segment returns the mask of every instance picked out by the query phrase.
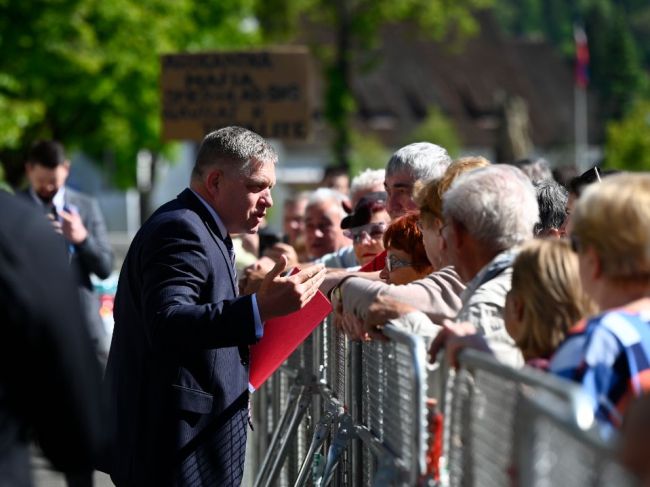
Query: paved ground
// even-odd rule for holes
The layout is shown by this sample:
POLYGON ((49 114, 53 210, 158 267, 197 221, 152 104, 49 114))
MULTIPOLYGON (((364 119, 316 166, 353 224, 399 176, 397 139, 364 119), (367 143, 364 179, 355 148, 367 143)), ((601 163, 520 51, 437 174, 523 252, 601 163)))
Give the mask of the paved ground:
MULTIPOLYGON (((51 470, 47 461, 35 451, 32 458, 32 471, 35 487, 67 487, 64 476, 61 473, 51 470)), ((252 448, 248 448, 244 476, 242 483, 242 487, 253 486, 253 475, 249 466, 251 462, 251 452, 252 448)), ((101 472, 96 471, 94 474, 94 487, 115 487, 109 476, 101 472)), ((251 436, 249 433, 249 447, 251 444, 251 436)))
MULTIPOLYGON (((64 476, 61 473, 51 470, 46 460, 40 456, 34 456, 32 460, 32 470, 35 487, 67 487, 64 476)), ((94 477, 94 483, 95 487, 115 487, 108 476, 100 472, 95 472, 94 477)))

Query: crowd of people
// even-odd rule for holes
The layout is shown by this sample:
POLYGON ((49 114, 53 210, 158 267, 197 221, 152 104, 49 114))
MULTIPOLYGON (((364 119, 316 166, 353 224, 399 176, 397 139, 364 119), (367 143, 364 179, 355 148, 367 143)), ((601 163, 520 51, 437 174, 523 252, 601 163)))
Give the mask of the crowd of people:
MULTIPOLYGON (((650 479, 650 460, 635 448, 650 429, 647 393, 650 385, 650 174, 605 172, 596 167, 568 181, 555 181, 546 160, 528 160, 496 165, 479 155, 452 160, 444 148, 426 141, 410 144, 393 153, 384 170, 364 170, 349 181, 342 171, 328 172, 321 188, 292 194, 282 202, 283 235, 272 238, 262 227, 272 200, 277 155, 270 144, 253 132, 231 126, 208 134, 200 146, 189 187, 145 222, 132 243, 121 271, 115 306, 115 329, 108 358, 96 337, 97 354, 107 363, 102 392, 107 406, 104 443, 91 449, 95 464, 110 473, 115 485, 240 485, 248 423, 248 347, 264 337, 264 321, 303 308, 320 288, 332 302, 335 323, 351 340, 381 340, 383 326, 391 320, 425 339, 433 361, 445 353, 451 364, 457 364, 460 351, 471 346, 513 367, 531 367, 581 385, 590 399, 603 438, 624 438, 621 460, 646 481, 650 479)), ((80 259, 89 273, 104 274, 103 225, 82 224, 83 209, 56 201, 58 190, 39 193, 37 176, 26 198, 49 209, 51 227, 66 238, 57 260, 80 259)), ((19 205, 16 214, 34 216, 19 205)), ((35 154, 29 163, 40 163, 35 154)))
MULTIPOLYGON (((650 411, 641 412, 650 381, 650 174, 608 172, 595 167, 563 183, 555 180, 546 160, 528 160, 510 164, 492 164, 483 157, 467 157, 452 161, 442 147, 427 143, 415 143, 398 150, 388 162, 381 192, 379 171, 366 171, 353 178, 348 198, 340 191, 320 189, 305 198, 303 259, 299 259, 285 246, 277 246, 266 254, 275 258, 282 254, 294 265, 303 267, 312 262, 322 262, 329 269, 320 289, 332 299, 336 323, 351 339, 371 340, 380 338, 382 326, 390 320, 427 339, 432 361, 439 360, 443 348, 452 365, 457 363, 459 351, 471 347, 493 355, 500 361, 515 367, 532 367, 579 384, 590 399, 601 436, 612 441, 624 430, 637 439, 641 436, 634 424, 645 427, 650 411), (370 191, 359 199, 358 191, 370 191)), ((648 480, 650 458, 641 459, 624 443, 622 461, 648 480)), ((263 257, 247 269, 243 281, 254 290, 255 270, 272 264, 263 257)))

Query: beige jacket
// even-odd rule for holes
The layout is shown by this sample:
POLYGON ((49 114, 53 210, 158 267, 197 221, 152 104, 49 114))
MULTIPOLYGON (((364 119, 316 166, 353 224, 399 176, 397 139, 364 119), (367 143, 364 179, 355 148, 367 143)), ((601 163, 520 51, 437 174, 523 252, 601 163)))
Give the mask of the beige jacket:
POLYGON ((467 321, 473 324, 485 338, 497 358, 502 362, 520 368, 523 364, 523 357, 505 328, 504 314, 506 295, 511 288, 512 272, 512 264, 518 252, 516 248, 499 254, 489 263, 468 283, 467 288, 463 293, 463 306, 455 321, 467 321))
POLYGON ((439 327, 444 319, 454 319, 461 308, 462 304, 460 296, 465 287, 458 275, 452 267, 446 267, 438 271, 432 273, 421 279, 405 285, 391 285, 381 281, 372 281, 358 277, 348 278, 341 286, 343 308, 344 312, 350 312, 363 321, 366 317, 367 310, 378 295, 386 296, 414 307, 426 314, 431 321, 431 330, 418 329, 409 331, 422 336, 435 336, 439 327))

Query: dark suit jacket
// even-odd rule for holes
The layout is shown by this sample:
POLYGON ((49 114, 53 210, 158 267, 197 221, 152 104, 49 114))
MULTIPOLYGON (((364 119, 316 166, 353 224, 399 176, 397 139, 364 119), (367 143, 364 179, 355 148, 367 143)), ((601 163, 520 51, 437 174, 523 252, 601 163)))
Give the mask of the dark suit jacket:
MULTIPOLYGON (((76 246, 70 257, 70 262, 78 279, 80 299, 85 318, 88 324, 91 337, 101 351, 106 352, 108 348, 108 338, 99 314, 99 301, 94 291, 90 276, 94 274, 101 279, 107 278, 112 271, 113 255, 108 239, 106 228, 102 214, 96 200, 72 189, 66 187, 64 195, 64 201, 66 208, 77 209, 82 221, 88 232, 88 238, 81 244, 76 246)), ((27 190, 19 194, 32 203, 36 204, 30 193, 27 190)))
POLYGON ((252 296, 237 297, 237 284, 223 236, 209 211, 188 188, 174 200, 162 206, 144 224, 132 242, 121 271, 115 303, 115 326, 105 380, 111 399, 117 427, 117 442, 113 456, 106 465, 117 485, 192 485, 238 485, 241 480, 246 433, 247 386, 248 382, 247 345, 256 342, 252 296))
POLYGON ((46 455, 58 469, 70 471, 90 471, 96 461, 94 457, 105 440, 105 419, 102 415, 100 373, 82 317, 76 285, 69 267, 64 245, 38 211, 22 200, 0 191, 1 212, 0 225, 0 486, 30 486, 29 441, 34 433, 46 455))

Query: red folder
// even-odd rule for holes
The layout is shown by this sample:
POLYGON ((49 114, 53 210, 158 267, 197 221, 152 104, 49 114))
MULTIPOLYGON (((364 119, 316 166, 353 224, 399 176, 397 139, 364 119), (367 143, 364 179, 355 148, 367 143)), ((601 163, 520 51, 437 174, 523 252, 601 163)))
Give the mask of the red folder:
POLYGON ((264 324, 264 333, 262 339, 250 348, 249 390, 252 392, 258 388, 266 381, 325 318, 332 310, 331 302, 318 290, 316 294, 305 307, 291 314, 269 320, 264 324))

